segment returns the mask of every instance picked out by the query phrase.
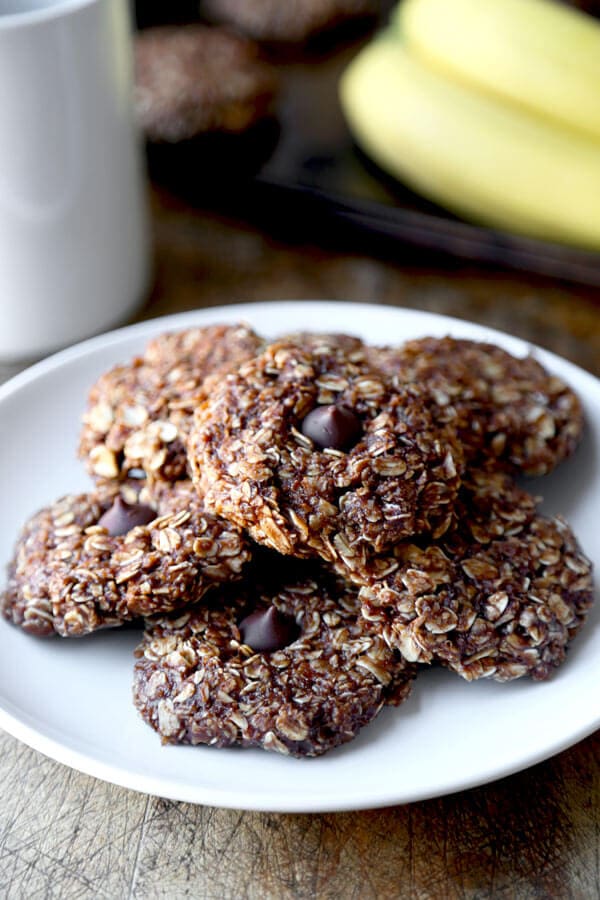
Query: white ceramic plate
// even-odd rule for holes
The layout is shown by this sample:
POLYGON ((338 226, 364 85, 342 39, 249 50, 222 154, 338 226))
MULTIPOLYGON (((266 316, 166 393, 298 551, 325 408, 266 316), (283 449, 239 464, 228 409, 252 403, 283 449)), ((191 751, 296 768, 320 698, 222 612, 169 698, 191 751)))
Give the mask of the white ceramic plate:
MULTIPOLYGON (((410 699, 400 710, 388 709, 353 742, 318 759, 296 760, 257 750, 165 747, 137 715, 131 703, 132 652, 139 635, 125 631, 105 632, 77 641, 39 641, 0 621, 0 726, 48 756, 82 771, 126 787, 174 799, 226 807, 279 811, 323 811, 365 808, 413 801, 467 788, 514 772, 552 755, 585 737, 600 725, 600 604, 553 679, 540 685, 524 679, 504 685, 488 682, 468 684, 446 671, 426 671, 417 681, 410 699)), ((506 335, 457 320, 409 310, 363 304, 288 302, 214 308, 152 321, 95 338, 36 365, 0 389, 0 485, 1 495, 0 566, 8 561, 16 534, 26 517, 61 494, 87 488, 89 483, 75 455, 79 421, 88 388, 101 372, 141 350, 149 338, 163 331, 224 321, 247 321, 262 333, 273 336, 293 329, 344 330, 381 343, 392 343, 419 336, 446 334, 496 342, 518 356, 533 351, 542 363, 570 383, 584 400, 590 428, 576 457, 551 476, 535 481, 531 489, 544 495, 546 510, 564 514, 571 522, 587 554, 600 565, 600 460, 600 382, 571 364, 506 335)))

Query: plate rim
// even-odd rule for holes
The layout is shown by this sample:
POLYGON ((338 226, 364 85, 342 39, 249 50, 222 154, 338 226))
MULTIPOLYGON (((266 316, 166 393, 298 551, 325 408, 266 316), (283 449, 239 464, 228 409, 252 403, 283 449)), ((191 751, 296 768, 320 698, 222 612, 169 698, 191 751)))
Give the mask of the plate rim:
MULTIPOLYGON (((348 812, 389 807, 440 798, 490 784, 533 767, 574 746, 597 731, 600 720, 590 728, 583 727, 577 735, 555 743, 550 748, 530 757, 526 764, 507 765, 505 769, 495 769, 482 776, 461 779, 451 786, 445 785, 425 791, 390 793, 383 795, 374 794, 371 788, 363 794, 342 799, 336 794, 322 796, 317 804, 311 799, 294 798, 293 802, 264 802, 260 791, 249 791, 241 797, 221 788, 197 787, 188 783, 183 790, 174 780, 163 777, 143 775, 135 775, 137 783, 132 783, 130 770, 118 765, 110 764, 68 747, 30 727, 8 712, 0 704, 0 728, 32 749, 52 760, 83 774, 135 792, 174 801, 226 809, 285 814, 348 812)), ((295 760, 301 764, 310 765, 311 759, 295 760)))
MULTIPOLYGON (((393 315, 416 315, 424 320, 448 325, 448 334, 459 328, 474 329, 483 335, 476 340, 491 340, 498 335, 504 343, 512 344, 514 349, 508 352, 532 353, 539 359, 554 362, 575 372, 591 384, 600 387, 600 379, 582 367, 552 351, 509 332, 471 320, 420 309, 368 301, 322 300, 287 299, 282 301, 272 299, 264 301, 251 301, 205 307, 159 316, 125 325, 98 334, 59 350, 30 365, 0 385, 0 401, 4 400, 7 393, 12 393, 29 383, 37 377, 78 359, 106 344, 107 340, 112 344, 127 340, 131 336, 148 336, 158 330, 177 330, 193 326, 197 319, 212 318, 212 314, 225 314, 227 319, 235 319, 233 312, 243 317, 244 312, 253 309, 265 309, 271 306, 316 309, 342 307, 357 309, 363 313, 372 308, 386 311, 393 315)), ((347 333, 352 334, 352 328, 347 333)))
MULTIPOLYGON (((123 765, 110 763, 68 746, 36 729, 5 708, 5 699, 0 696, 0 727, 14 737, 50 758, 85 774, 128 789, 172 800, 218 807, 271 812, 295 813, 347 811, 383 807, 439 797, 487 784, 528 768, 550 758, 594 733, 600 726, 600 713, 564 737, 555 740, 541 750, 500 768, 493 766, 490 772, 456 780, 450 785, 447 778, 428 790, 375 790, 370 785, 361 794, 359 782, 350 797, 342 798, 336 793, 320 796, 318 803, 313 797, 286 799, 275 803, 273 795, 267 803, 261 790, 249 790, 241 796, 223 788, 180 784, 167 776, 136 775, 123 765)), ((472 339, 495 341, 517 355, 531 352, 546 366, 558 363, 568 379, 570 371, 590 389, 600 390, 600 380, 582 368, 550 351, 503 331, 471 321, 423 310, 371 302, 302 300, 270 300, 209 307, 154 318, 108 331, 53 354, 29 367, 0 386, 0 411, 5 400, 52 372, 72 365, 103 347, 114 347, 138 337, 141 341, 161 332, 221 321, 238 321, 274 305, 285 312, 286 307, 301 308, 308 311, 352 309, 364 315, 376 308, 393 317, 418 317, 423 323, 423 335, 429 322, 449 334, 467 331, 472 333, 472 339)))

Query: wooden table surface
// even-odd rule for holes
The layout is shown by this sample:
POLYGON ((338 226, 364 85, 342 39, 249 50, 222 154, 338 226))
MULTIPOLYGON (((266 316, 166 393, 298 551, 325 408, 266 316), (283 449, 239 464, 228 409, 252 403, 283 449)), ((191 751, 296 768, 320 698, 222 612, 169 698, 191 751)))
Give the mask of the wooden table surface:
MULTIPOLYGON (((442 798, 389 809, 326 815, 280 815, 213 809, 145 796, 87 777, 43 757, 6 734, 0 734, 0 898, 180 898, 488 898, 592 898, 600 896, 600 736, 599 732, 553 759, 491 785, 442 798)), ((327 249, 300 240, 285 243, 245 222, 190 208, 185 202, 155 188, 152 197, 156 244, 156 285, 140 318, 230 302, 296 298, 364 300, 455 315, 502 329, 555 351, 600 376, 600 292, 503 272, 462 267, 434 268, 403 253, 401 263, 360 252, 361 242, 327 240, 327 249)), ((12 372, 6 367, 0 370, 0 381, 12 372)))

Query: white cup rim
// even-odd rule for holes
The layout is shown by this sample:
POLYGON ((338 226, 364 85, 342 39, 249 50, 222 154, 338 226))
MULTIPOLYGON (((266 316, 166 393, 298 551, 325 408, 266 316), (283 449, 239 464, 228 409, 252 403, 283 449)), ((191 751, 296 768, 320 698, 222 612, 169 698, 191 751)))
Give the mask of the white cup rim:
POLYGON ((0 14, 0 32, 9 29, 39 24, 58 19, 84 8, 95 4, 99 0, 61 0, 53 5, 30 11, 0 14))

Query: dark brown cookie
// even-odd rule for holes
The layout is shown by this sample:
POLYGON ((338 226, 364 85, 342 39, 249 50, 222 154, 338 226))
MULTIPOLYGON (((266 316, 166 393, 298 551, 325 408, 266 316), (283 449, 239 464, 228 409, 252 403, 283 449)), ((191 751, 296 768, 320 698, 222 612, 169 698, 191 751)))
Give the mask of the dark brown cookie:
POLYGON ((198 601, 212 586, 239 579, 244 564, 251 558, 248 543, 236 528, 205 511, 190 484, 182 482, 147 499, 143 495, 139 503, 127 504, 118 493, 101 492, 68 496, 38 513, 27 523, 19 540, 9 570, 8 586, 0 601, 4 616, 27 631, 41 636, 57 633, 63 636, 79 636, 101 628, 112 627, 142 616, 179 609, 198 601))
POLYGON ((80 439, 79 452, 92 476, 98 481, 136 479, 171 482, 187 478, 187 461, 184 443, 194 409, 210 389, 207 378, 216 378, 257 354, 262 346, 262 340, 245 325, 217 325, 161 335, 150 342, 143 355, 102 375, 90 391, 80 439))
POLYGON ((567 645, 581 627, 593 601, 591 564, 583 555, 571 530, 562 518, 544 518, 536 512, 536 500, 512 483, 510 477, 501 473, 472 472, 463 487, 457 505, 457 525, 437 541, 397 546, 389 559, 389 575, 360 590, 364 616, 382 632, 387 643, 413 662, 439 661, 468 680, 487 676, 503 682, 528 674, 537 680, 547 679, 564 658, 567 645))
POLYGON ((205 135, 216 134, 238 135, 247 131, 258 122, 271 114, 276 87, 276 78, 272 67, 258 59, 256 46, 251 42, 220 29, 196 25, 183 27, 168 26, 143 30, 135 38, 135 107, 137 119, 148 141, 157 144, 174 144, 190 141, 205 135))
POLYGON ((322 572, 318 580, 306 579, 267 590, 223 593, 208 605, 175 618, 162 618, 149 622, 135 664, 134 703, 144 718, 168 743, 256 746, 294 756, 316 756, 349 740, 378 713, 385 701, 398 705, 407 697, 416 670, 375 636, 361 614, 356 590, 322 572))
POLYGON ((369 352, 371 361, 394 379, 395 385, 413 381, 426 384, 437 400, 439 420, 450 420, 457 429, 468 460, 476 464, 491 461, 511 472, 542 476, 571 454, 579 443, 583 429, 583 416, 580 401, 571 389, 556 377, 548 373, 533 357, 517 358, 495 345, 451 338, 428 338, 409 342, 398 348, 375 348, 369 352))
POLYGON ((278 0, 202 0, 201 12, 216 21, 232 25, 241 32, 257 40, 276 43, 303 43, 309 38, 319 33, 330 30, 354 19, 371 18, 380 10, 380 4, 375 0, 294 0, 283 3, 278 0))
POLYGON ((8 580, 6 589, 0 593, 0 607, 5 618, 32 634, 46 636, 54 633, 52 606, 48 590, 48 557, 63 539, 75 531, 84 532, 89 527, 95 526, 105 510, 112 504, 116 491, 107 491, 95 494, 68 495, 50 506, 39 511, 26 522, 17 541, 14 555, 8 567, 8 580))
POLYGON ((348 354, 342 345, 326 342, 310 348, 286 340, 269 346, 265 352, 223 380, 197 412, 189 443, 189 458, 199 490, 209 508, 249 531, 254 539, 282 553, 306 557, 319 555, 329 562, 387 549, 399 540, 420 533, 442 533, 448 526, 460 480, 461 452, 450 429, 437 429, 428 411, 429 395, 416 385, 403 386, 393 393, 357 349, 348 354))

